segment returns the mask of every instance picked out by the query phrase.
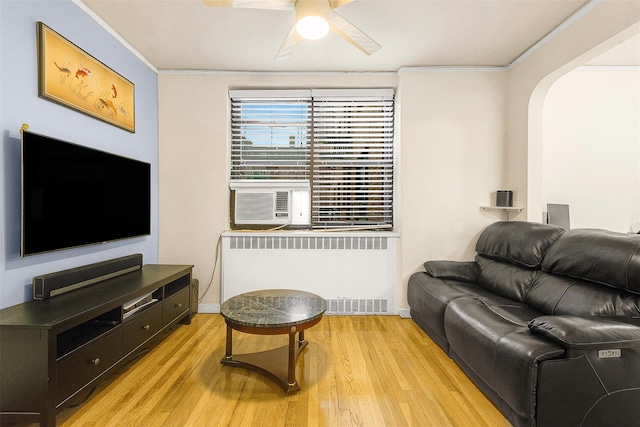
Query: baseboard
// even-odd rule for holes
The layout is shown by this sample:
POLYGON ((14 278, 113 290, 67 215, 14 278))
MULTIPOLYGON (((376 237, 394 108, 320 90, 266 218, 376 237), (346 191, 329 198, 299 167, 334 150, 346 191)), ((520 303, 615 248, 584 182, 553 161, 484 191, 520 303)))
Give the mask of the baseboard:
POLYGON ((400 307, 398 310, 398 315, 402 318, 411 318, 410 311, 410 310, 411 309, 407 308, 400 307))
POLYGON ((198 313, 211 314, 219 314, 220 312, 220 304, 198 304, 198 313))

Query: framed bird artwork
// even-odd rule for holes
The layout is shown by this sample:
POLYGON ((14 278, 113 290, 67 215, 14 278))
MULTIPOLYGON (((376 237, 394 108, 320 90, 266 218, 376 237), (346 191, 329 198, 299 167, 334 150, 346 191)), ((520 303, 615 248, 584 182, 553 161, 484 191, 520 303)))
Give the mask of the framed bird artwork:
POLYGON ((41 22, 37 22, 38 72, 38 96, 53 101, 120 127, 131 132, 135 132, 135 89, 134 84, 41 22))

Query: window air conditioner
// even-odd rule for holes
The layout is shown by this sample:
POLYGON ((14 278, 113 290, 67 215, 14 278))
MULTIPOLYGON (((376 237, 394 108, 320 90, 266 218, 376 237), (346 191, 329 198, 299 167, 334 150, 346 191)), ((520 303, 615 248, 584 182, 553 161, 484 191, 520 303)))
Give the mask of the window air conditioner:
POLYGON ((244 189, 235 191, 235 224, 289 224, 291 220, 290 216, 291 206, 291 190, 262 189, 244 189))
POLYGON ((310 190, 308 183, 286 182, 265 182, 249 182, 231 182, 230 189, 235 193, 234 202, 234 218, 233 222, 237 225, 310 225, 310 190))

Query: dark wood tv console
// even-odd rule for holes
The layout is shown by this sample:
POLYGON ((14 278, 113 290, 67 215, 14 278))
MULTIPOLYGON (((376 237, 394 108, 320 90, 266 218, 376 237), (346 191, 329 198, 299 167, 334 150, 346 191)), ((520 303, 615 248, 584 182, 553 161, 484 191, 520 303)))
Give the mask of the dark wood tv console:
POLYGON ((0 423, 37 422, 44 426, 55 426, 57 414, 60 410, 88 399, 96 385, 125 364, 134 361, 163 339, 181 324, 189 324, 191 319, 192 294, 191 287, 192 266, 178 265, 144 265, 142 269, 46 300, 28 302, 0 310, 0 423), (131 308, 129 303, 148 295, 152 301, 132 314, 124 310, 131 308))

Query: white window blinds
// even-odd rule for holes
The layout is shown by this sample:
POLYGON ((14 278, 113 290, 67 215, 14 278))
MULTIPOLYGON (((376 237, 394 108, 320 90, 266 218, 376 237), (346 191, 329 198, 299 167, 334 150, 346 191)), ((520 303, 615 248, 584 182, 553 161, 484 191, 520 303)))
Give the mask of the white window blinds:
POLYGON ((392 89, 356 89, 350 90, 272 91, 231 91, 231 180, 307 180, 311 185, 311 220, 313 228, 332 228, 389 226, 393 224, 394 133, 394 98, 392 89))
POLYGON ((312 222, 315 227, 329 228, 333 227, 370 226, 392 224, 393 204, 393 170, 394 158, 393 145, 394 115, 393 94, 387 91, 381 96, 356 95, 352 91, 342 94, 331 91, 317 91, 313 99, 312 197, 312 222))
POLYGON ((310 172, 311 110, 311 96, 303 97, 297 96, 289 98, 264 96, 233 97, 232 92, 231 105, 231 180, 282 180, 308 180, 310 172))

